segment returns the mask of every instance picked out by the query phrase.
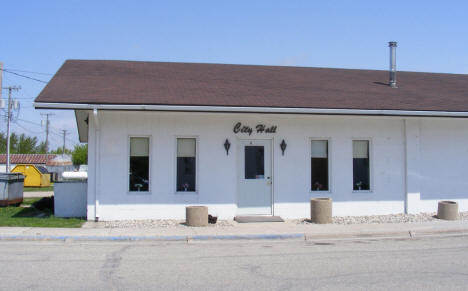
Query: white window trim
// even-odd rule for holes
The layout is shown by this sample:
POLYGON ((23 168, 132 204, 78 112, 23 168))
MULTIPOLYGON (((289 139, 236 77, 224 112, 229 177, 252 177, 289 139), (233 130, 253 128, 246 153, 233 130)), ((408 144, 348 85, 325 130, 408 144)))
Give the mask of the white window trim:
POLYGON ((374 156, 373 153, 373 139, 370 137, 353 137, 351 140, 351 166, 352 176, 351 187, 352 193, 363 193, 361 194, 369 193, 373 193, 375 189, 374 190, 373 171, 374 156), (358 141, 360 140, 364 140, 369 142, 369 190, 354 190, 354 186, 353 183, 354 179, 353 160, 353 141, 358 141))
POLYGON ((176 135, 174 138, 174 159, 173 166, 174 164, 173 179, 173 191, 175 195, 198 195, 199 187, 199 136, 195 135, 176 135), (196 163, 195 168, 196 166, 195 181, 195 191, 177 191, 177 139, 179 139, 180 138, 194 138, 196 147, 195 152, 196 163))
POLYGON ((152 155, 153 157, 152 150, 152 136, 150 135, 128 135, 127 138, 127 177, 126 181, 127 193, 129 195, 151 195, 152 193, 152 155), (149 179, 148 187, 148 191, 130 191, 130 186, 129 188, 130 182, 130 154, 131 147, 130 149, 131 138, 148 138, 149 146, 149 171, 148 175, 149 179))
POLYGON ((331 154, 332 144, 331 137, 310 137, 308 140, 308 157, 307 162, 308 160, 308 176, 309 184, 308 182, 309 192, 311 194, 328 193, 328 194, 332 193, 332 171, 331 154), (312 188, 312 182, 311 178, 312 172, 311 162, 312 150, 311 146, 312 142, 316 140, 326 140, 328 148, 327 147, 328 155, 328 190, 317 190, 313 191, 312 188))

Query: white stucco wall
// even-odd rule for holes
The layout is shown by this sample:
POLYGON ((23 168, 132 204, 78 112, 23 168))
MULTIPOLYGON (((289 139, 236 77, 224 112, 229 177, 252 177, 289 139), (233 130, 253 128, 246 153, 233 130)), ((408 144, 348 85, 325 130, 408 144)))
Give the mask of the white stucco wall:
MULTIPOLYGON (((149 112, 134 112, 98 111, 98 123, 93 122, 94 118, 90 112, 88 202, 88 219, 94 219, 96 213, 100 220, 185 218, 185 206, 198 204, 207 205, 210 213, 217 215, 222 219, 231 219, 236 215, 237 167, 237 144, 240 139, 272 138, 273 147, 273 182, 274 214, 287 218, 303 218, 309 216, 309 200, 313 197, 333 197, 333 215, 363 215, 400 213, 405 211, 405 201, 412 203, 409 212, 426 211, 435 211, 437 206, 433 202, 439 199, 466 199, 468 195, 464 191, 466 182, 459 181, 468 170, 467 132, 468 121, 461 119, 430 119, 420 118, 407 120, 397 117, 358 117, 291 115, 149 112), (129 136, 149 136, 151 140, 150 193, 128 193, 128 164, 129 136), (175 193, 175 163, 176 137, 198 137, 197 193, 175 193), (325 138, 329 140, 330 174, 330 192, 310 192, 310 138, 325 138), (359 192, 352 191, 352 139, 370 139, 371 149, 371 191, 359 192), (257 124, 277 125, 276 134, 233 134, 232 127, 238 121, 253 126, 257 124), (440 152, 440 146, 449 144, 449 151, 443 150, 447 157, 431 159, 440 152), (232 143, 230 152, 227 156, 223 146, 226 137, 232 143), (282 157, 279 145, 284 138, 288 147, 282 157), (407 155, 419 157, 407 162, 407 155), (442 175, 438 165, 447 168, 442 175), (407 185, 407 171, 412 175, 407 185), (450 175, 451 169, 457 170, 456 174, 450 175), (415 180, 421 174, 423 182, 415 180)), ((460 200, 462 209, 466 208, 466 203, 460 200)))
POLYGON ((420 211, 425 212, 436 211, 438 201, 448 199, 459 202, 459 207, 460 211, 468 211, 468 120, 462 119, 439 120, 433 119, 426 119, 420 122, 421 142, 421 165, 420 169, 421 177, 421 192, 420 211))

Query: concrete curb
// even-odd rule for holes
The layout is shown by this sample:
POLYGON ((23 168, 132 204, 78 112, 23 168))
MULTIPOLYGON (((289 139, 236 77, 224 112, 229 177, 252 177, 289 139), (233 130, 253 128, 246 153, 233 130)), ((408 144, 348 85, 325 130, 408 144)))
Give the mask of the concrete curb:
POLYGON ((468 231, 456 229, 454 230, 410 231, 390 232, 354 233, 330 234, 297 233, 277 234, 250 234, 228 235, 184 235, 162 236, 112 236, 68 235, 0 235, 0 241, 68 241, 159 241, 181 241, 185 242, 196 241, 215 241, 244 240, 294 240, 311 241, 330 240, 375 239, 389 239, 402 238, 411 239, 417 237, 446 236, 468 236, 468 231))
POLYGON ((0 240, 16 240, 29 241, 27 240, 40 241, 42 240, 47 241, 64 241, 68 240, 85 241, 149 241, 186 241, 188 236, 82 236, 66 235, 62 236, 46 235, 0 235, 0 240))
POLYGON ((273 240, 296 239, 305 240, 305 234, 301 233, 295 233, 293 234, 261 234, 227 235, 190 235, 168 236, 86 236, 66 235, 62 236, 46 235, 0 235, 0 240, 21 240, 25 241, 30 240, 38 241, 43 240, 53 240, 64 241, 68 240, 85 241, 196 241, 219 240, 273 240))

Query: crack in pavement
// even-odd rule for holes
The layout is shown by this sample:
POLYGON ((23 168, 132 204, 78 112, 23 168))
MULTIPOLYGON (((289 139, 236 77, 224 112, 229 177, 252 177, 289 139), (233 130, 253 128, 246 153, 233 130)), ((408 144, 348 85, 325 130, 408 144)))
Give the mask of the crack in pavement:
POLYGON ((116 290, 118 285, 114 276, 120 266, 122 258, 122 254, 132 246, 130 245, 126 245, 111 253, 106 256, 105 261, 101 268, 100 272, 100 276, 103 281, 109 283, 112 290, 116 290))

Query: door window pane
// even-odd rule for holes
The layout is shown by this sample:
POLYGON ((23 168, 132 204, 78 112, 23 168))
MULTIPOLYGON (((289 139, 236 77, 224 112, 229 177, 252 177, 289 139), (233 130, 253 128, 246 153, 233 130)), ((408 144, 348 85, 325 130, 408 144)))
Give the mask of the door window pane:
POLYGON ((311 191, 319 191, 328 190, 328 140, 313 140, 311 143, 311 191))
POLYGON ((264 146, 245 146, 245 179, 264 179, 264 146))
POLYGON ((196 191, 196 138, 178 138, 177 141, 177 191, 188 191, 192 192, 196 191))
POLYGON ((370 190, 370 181, 369 144, 369 140, 354 140, 353 143, 353 190, 370 190))
POLYGON ((130 137, 130 158, 129 181, 129 191, 149 191, 149 138, 143 137, 130 137))

